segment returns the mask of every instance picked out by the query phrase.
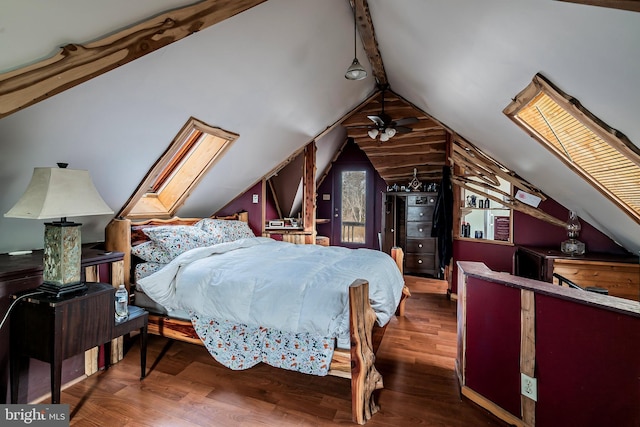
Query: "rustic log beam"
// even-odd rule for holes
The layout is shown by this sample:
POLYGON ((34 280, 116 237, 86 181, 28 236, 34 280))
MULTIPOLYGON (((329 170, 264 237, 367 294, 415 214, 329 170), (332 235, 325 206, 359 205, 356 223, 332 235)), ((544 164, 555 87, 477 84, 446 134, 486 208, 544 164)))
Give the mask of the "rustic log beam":
POLYGON ((471 144, 457 137, 455 139, 452 147, 453 151, 452 155, 455 163, 459 164, 463 163, 472 167, 480 168, 480 173, 485 173, 499 177, 510 183, 514 186, 538 197, 546 201, 546 196, 535 187, 517 176, 507 168, 501 165, 471 144))
POLYGON ((369 296, 369 285, 367 281, 358 279, 352 283, 349 289, 351 348, 351 382, 352 404, 352 420, 359 424, 364 424, 380 409, 375 402, 373 394, 375 390, 383 388, 382 376, 376 369, 374 365, 375 359, 371 333, 376 317, 374 310, 370 307, 369 296))
MULTIPOLYGON (((535 324, 535 293, 530 290, 521 289, 521 339, 520 362, 520 372, 532 378, 535 378, 535 355, 536 347, 535 324)), ((536 402, 527 396, 521 395, 521 406, 522 418, 526 426, 535 427, 535 408, 536 402)))
MULTIPOLYGON (((512 197, 508 200, 501 199, 490 194, 486 194, 486 197, 500 204, 507 206, 512 209, 517 210, 538 219, 560 227, 566 228, 566 223, 541 210, 525 204, 516 199, 512 198, 512 197)), ((465 181, 456 177, 452 177, 451 179, 454 184, 473 192, 478 192, 478 189, 474 188, 468 184, 477 185, 481 185, 476 182, 465 181)), ((491 188, 492 191, 501 192, 496 188, 491 188)))
POLYGON ((377 83, 385 85, 388 84, 386 73, 379 49, 372 20, 369 9, 367 0, 353 0, 353 5, 356 9, 356 21, 358 30, 373 73, 377 83))
POLYGON ((170 11, 85 45, 77 44, 67 44, 54 56, 30 65, 0 75, 0 118, 50 97, 157 50, 266 1, 262 0, 204 0, 193 5, 170 11))
POLYGON ((315 244, 316 230, 316 188, 315 184, 316 180, 316 149, 315 141, 311 141, 305 148, 304 153, 303 174, 302 178, 303 182, 303 203, 302 210, 304 233, 312 233, 305 238, 305 244, 315 244))
POLYGON ((558 0, 561 1, 596 6, 626 10, 631 11, 640 12, 640 2, 637 0, 558 0))

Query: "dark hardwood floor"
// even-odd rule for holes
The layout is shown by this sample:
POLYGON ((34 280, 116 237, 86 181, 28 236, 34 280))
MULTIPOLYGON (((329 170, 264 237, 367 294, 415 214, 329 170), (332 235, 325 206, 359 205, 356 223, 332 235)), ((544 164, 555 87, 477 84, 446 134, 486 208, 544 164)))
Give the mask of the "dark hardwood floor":
MULTIPOLYGON (((62 402, 70 404, 71 426, 273 426, 319 426, 339 424, 351 425, 349 380, 333 377, 316 377, 278 369, 263 364, 245 371, 232 371, 218 364, 203 347, 149 335, 147 379, 139 380, 139 347, 136 339, 123 361, 62 391, 62 402)), ((379 349, 376 364, 384 379, 384 389, 376 392, 381 410, 368 422, 367 426, 506 426, 502 422, 460 395, 454 371, 456 348, 456 326, 455 303, 446 298, 446 282, 406 276, 412 295, 407 302, 405 318, 392 318, 379 349)))

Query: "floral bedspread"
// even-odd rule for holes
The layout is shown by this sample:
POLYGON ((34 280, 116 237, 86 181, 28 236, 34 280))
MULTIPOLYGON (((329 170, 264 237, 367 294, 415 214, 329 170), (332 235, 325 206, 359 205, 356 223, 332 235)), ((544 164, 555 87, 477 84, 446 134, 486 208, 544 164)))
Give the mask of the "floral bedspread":
POLYGON ((335 340, 331 338, 319 338, 307 333, 288 333, 262 327, 253 327, 207 318, 191 311, 191 318, 194 328, 211 355, 220 363, 233 370, 241 370, 250 368, 261 362, 280 368, 321 376, 327 375, 334 350, 335 340))

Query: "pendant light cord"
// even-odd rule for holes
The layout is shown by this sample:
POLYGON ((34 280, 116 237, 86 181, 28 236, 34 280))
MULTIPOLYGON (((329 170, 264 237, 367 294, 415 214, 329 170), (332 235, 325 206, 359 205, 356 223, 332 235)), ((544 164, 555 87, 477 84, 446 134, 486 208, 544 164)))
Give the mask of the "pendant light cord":
POLYGON ((354 58, 357 58, 356 51, 357 51, 356 47, 357 39, 357 32, 356 13, 356 0, 353 0, 353 7, 354 27, 354 58))

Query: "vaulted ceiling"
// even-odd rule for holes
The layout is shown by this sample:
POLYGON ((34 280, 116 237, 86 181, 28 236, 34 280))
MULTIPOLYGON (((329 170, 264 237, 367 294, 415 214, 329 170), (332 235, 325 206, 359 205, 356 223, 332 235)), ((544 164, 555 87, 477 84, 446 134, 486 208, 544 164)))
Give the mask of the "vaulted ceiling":
MULTIPOLYGON (((629 10, 558 1, 506 0, 426 2, 422 0, 355 0, 358 29, 357 56, 370 75, 363 81, 347 81, 343 74, 353 58, 353 11, 348 0, 295 0, 243 1, 211 0, 195 4, 204 9, 191 18, 178 10, 192 4, 194 0, 59 0, 52 2, 5 0, 0 6, 0 97, 19 86, 32 101, 12 112, 13 97, 1 98, 1 111, 10 111, 0 119, 0 168, 5 185, 0 206, 5 213, 25 189, 34 166, 51 166, 60 160, 90 172, 101 194, 114 211, 123 205, 151 166, 190 117, 241 135, 225 156, 205 178, 178 213, 184 216, 206 215, 224 205, 311 141, 336 147, 346 134, 355 138, 387 181, 401 180, 416 169, 425 176, 434 176, 445 160, 443 144, 451 130, 484 151, 631 251, 640 251, 640 226, 508 120, 501 110, 540 72, 637 145, 640 140, 639 108, 640 86, 635 83, 640 72, 640 14, 635 1, 588 2, 625 7, 629 10), (418 117, 411 133, 399 134, 382 144, 366 135, 367 115, 380 113, 379 84, 388 84, 384 110, 394 118, 418 117), (5 79, 27 66, 59 54, 59 47, 75 43, 63 51, 73 59, 46 82, 14 81, 11 89, 5 79), (135 32, 121 40, 125 54, 100 49, 98 40, 147 22, 153 15, 160 18, 146 42, 127 44, 143 33, 135 32), (97 55, 109 63, 78 77, 76 65, 97 55), (186 33, 179 24, 188 22, 186 33)), ((27 221, 0 218, 0 252, 41 247, 42 229, 27 221)), ((88 239, 100 239, 108 218, 86 218, 82 234, 88 239)))
POLYGON ((397 183, 407 183, 411 180, 416 169, 418 179, 422 182, 439 182, 442 175, 442 169, 447 163, 446 145, 450 134, 441 124, 391 91, 382 91, 371 99, 368 103, 359 108, 341 124, 347 129, 347 135, 353 138, 360 147, 366 154, 382 178, 390 185, 397 183), (409 118, 416 118, 417 122, 403 126, 411 130, 406 132, 398 132, 387 141, 381 141, 379 137, 372 139, 368 134, 369 129, 376 127, 369 117, 379 115, 382 110, 382 98, 384 94, 384 112, 394 121, 409 118))

